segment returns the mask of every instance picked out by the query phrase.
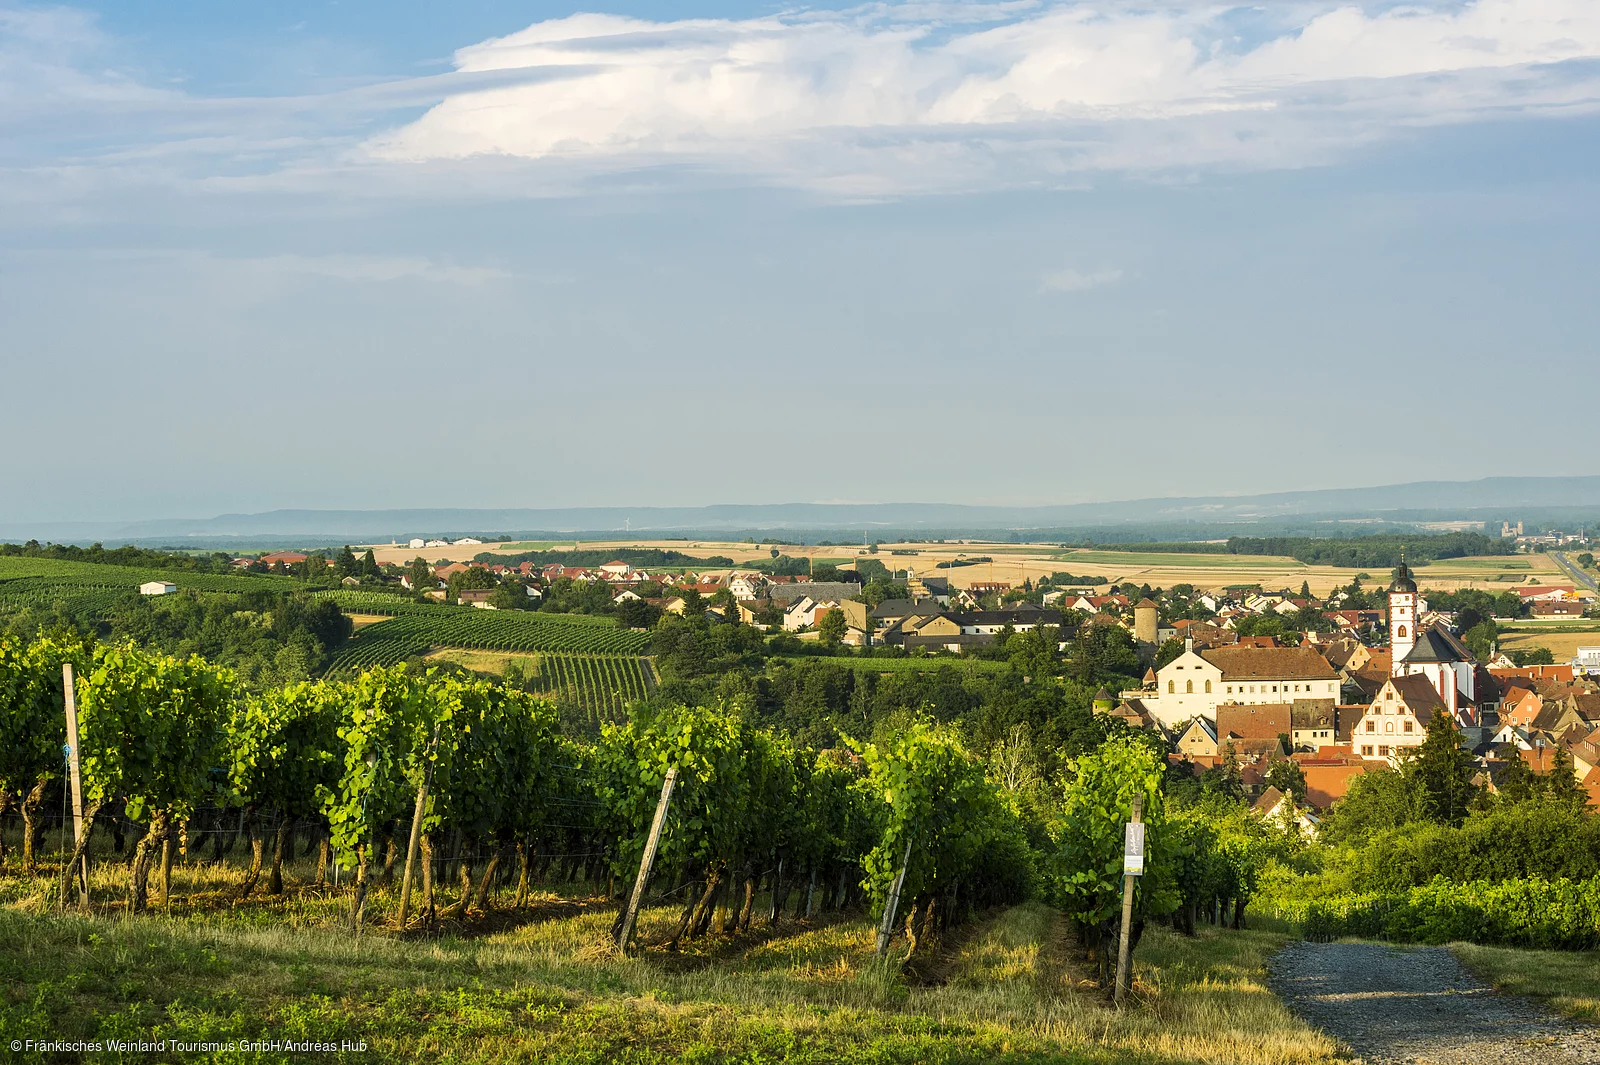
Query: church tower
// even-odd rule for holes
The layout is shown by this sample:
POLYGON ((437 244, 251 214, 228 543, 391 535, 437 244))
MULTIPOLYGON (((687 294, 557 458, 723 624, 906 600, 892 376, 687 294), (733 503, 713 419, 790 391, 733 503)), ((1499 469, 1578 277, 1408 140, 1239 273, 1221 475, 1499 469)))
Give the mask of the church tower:
POLYGON ((1416 584, 1409 574, 1402 551, 1401 558, 1395 578, 1389 588, 1389 628, 1392 656, 1391 676, 1399 676, 1403 674, 1401 663, 1414 646, 1417 636, 1417 624, 1418 592, 1416 584))

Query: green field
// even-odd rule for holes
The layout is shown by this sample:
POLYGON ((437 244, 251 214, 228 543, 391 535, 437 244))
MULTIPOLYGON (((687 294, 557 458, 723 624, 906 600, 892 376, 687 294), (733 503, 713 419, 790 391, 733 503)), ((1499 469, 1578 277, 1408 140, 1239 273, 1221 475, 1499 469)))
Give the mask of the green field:
POLYGON ((79 611, 99 612, 109 610, 120 598, 137 593, 140 584, 158 579, 172 583, 182 591, 237 593, 262 590, 281 592, 305 587, 302 582, 288 577, 265 574, 215 574, 151 568, 124 567, 63 560, 0 556, 0 609, 19 609, 64 601, 79 611))

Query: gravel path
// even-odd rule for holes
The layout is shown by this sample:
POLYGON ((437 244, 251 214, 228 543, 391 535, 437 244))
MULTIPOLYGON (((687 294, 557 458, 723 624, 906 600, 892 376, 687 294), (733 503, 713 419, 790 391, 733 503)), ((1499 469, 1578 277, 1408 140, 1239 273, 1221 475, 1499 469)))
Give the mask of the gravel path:
POLYGON ((1522 999, 1496 994, 1468 972, 1446 948, 1401 948, 1378 944, 1339 943, 1327 944, 1296 943, 1284 949, 1273 962, 1272 986, 1294 1012, 1348 1046, 1359 1061, 1371 1063, 1414 1063, 1430 1065, 1541 1065, 1600 1062, 1600 1030, 1557 1016, 1522 999))

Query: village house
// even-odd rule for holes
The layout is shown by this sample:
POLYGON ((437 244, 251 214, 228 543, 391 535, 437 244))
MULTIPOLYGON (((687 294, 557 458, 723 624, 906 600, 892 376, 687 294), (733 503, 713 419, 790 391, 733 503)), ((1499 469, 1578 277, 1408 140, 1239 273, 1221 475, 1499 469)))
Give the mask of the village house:
POLYGON ((1338 742, 1338 706, 1332 699, 1300 699, 1291 703, 1291 745, 1296 750, 1314 751, 1338 742))
POLYGON ((1530 616, 1536 619, 1561 618, 1583 618, 1585 610, 1584 604, 1574 600, 1536 600, 1528 603, 1530 616))
POLYGON ((1361 757, 1372 760, 1393 760, 1407 749, 1420 746, 1426 738, 1427 728, 1435 710, 1450 710, 1427 676, 1414 674, 1389 678, 1358 723, 1353 738, 1361 757))
POLYGON ((1340 677, 1315 649, 1304 647, 1222 647, 1196 650, 1190 645, 1182 655, 1158 670, 1155 692, 1128 692, 1125 696, 1140 698, 1147 710, 1168 727, 1197 716, 1215 717, 1223 703, 1255 704, 1292 702, 1295 697, 1337 700, 1340 677))
POLYGON ((758 574, 738 573, 729 579, 727 587, 737 600, 752 600, 757 598, 766 581, 758 574))
POLYGON ((281 563, 286 566, 293 566, 305 562, 308 556, 304 553, 294 552, 275 552, 262 555, 258 561, 268 566, 273 566, 281 563))
POLYGON ((498 609, 489 601, 495 593, 495 589, 462 589, 458 595, 458 601, 461 605, 490 610, 498 609))

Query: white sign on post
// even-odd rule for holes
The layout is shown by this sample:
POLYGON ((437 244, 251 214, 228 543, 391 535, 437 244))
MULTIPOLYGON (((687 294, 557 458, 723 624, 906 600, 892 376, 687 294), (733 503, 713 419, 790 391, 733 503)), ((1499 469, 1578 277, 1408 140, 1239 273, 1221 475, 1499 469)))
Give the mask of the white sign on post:
POLYGON ((1130 822, 1125 825, 1125 841, 1123 870, 1125 875, 1142 875, 1144 868, 1145 836, 1145 827, 1143 823, 1130 822))

